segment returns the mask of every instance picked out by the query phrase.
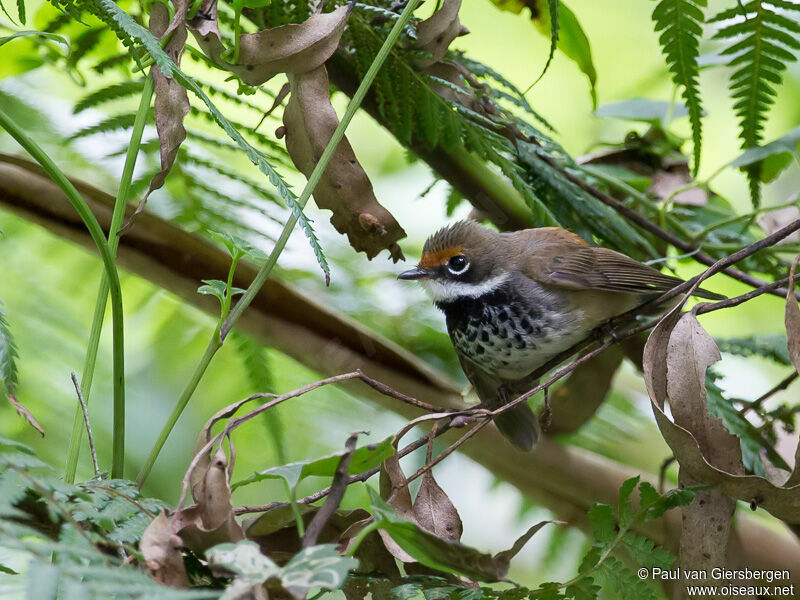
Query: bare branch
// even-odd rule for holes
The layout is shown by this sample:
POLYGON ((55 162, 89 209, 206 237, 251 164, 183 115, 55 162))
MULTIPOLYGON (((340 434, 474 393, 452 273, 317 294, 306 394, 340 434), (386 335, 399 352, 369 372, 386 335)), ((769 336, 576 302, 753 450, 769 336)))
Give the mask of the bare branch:
POLYGON ((94 472, 95 477, 99 477, 100 472, 95 445, 88 412, 88 408, 82 394, 76 373, 72 371, 71 377, 81 408, 87 433, 87 435, 94 472))

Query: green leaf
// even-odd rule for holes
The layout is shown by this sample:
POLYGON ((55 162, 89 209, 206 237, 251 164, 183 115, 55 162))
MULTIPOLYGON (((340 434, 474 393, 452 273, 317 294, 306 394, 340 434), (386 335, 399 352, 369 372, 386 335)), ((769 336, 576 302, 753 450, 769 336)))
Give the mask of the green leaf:
MULTIPOLYGON (((197 289, 197 293, 205 295, 210 295, 215 296, 223 304, 227 290, 227 283, 220 280, 202 280, 204 284, 197 289)), ((231 290, 231 296, 242 294, 245 290, 234 286, 231 290)))
POLYGON ((617 535, 616 530, 617 524, 614 515, 614 511, 610 505, 599 503, 594 503, 588 512, 591 527, 594 538, 599 543, 604 545, 612 542, 617 535))
POLYGON ((721 420, 728 431, 739 438, 741 447, 744 466, 750 471, 759 476, 764 476, 763 465, 760 456, 761 452, 766 452, 767 457, 775 466, 790 471, 791 469, 784 459, 779 455, 770 441, 766 439, 759 429, 742 415, 729 399, 724 397, 722 391, 716 383, 717 375, 710 369, 706 374, 707 404, 709 412, 721 420))
POLYGON ((504 578, 508 567, 508 563, 455 541, 440 538, 419 528, 416 524, 397 515, 389 504, 384 501, 375 489, 367 487, 371 503, 368 510, 372 513, 379 528, 384 529, 401 548, 420 563, 428 567, 449 573, 459 574, 480 581, 495 581, 504 578))
POLYGON ((645 579, 640 579, 632 570, 612 556, 608 556, 603 562, 595 573, 597 579, 604 591, 608 592, 609 597, 619 600, 658 600, 658 597, 653 589, 652 584, 645 579))
POLYGON ((212 236, 223 244, 233 258, 239 258, 246 255, 256 261, 267 260, 267 254, 243 238, 236 235, 223 232, 212 232, 212 236))
MULTIPOLYGON (((283 479, 293 495, 297 486, 302 479, 311 476, 333 477, 340 460, 346 452, 340 452, 311 460, 296 462, 278 466, 257 472, 245 479, 232 484, 232 490, 267 479, 283 479)), ((362 472, 379 466, 385 459, 393 454, 392 438, 390 437, 377 444, 370 444, 359 448, 353 453, 347 473, 353 474, 362 472)))
POLYGON ((337 553, 335 544, 323 544, 305 548, 295 555, 284 567, 281 576, 281 582, 284 588, 298 598, 305 598, 310 588, 320 588, 328 590, 333 590, 341 588, 350 570, 356 569, 360 563, 356 558, 342 556, 337 553))
POLYGON ((768 183, 772 181, 787 167, 791 164, 793 159, 800 162, 800 126, 764 145, 750 148, 730 163, 730 166, 739 168, 755 166, 758 171, 761 183, 768 183))
POLYGON ((692 501, 694 494, 693 490, 683 489, 676 489, 668 491, 665 495, 660 495, 650 483, 646 482, 640 482, 639 487, 641 500, 639 514, 637 518, 643 522, 650 521, 661 517, 667 511, 677 507, 687 505, 692 501))
POLYGON ((683 88, 682 95, 686 103, 692 131, 694 160, 693 173, 697 174, 700 162, 702 134, 701 118, 703 114, 698 81, 699 67, 698 63, 699 51, 699 41, 702 36, 702 25, 704 18, 702 7, 706 7, 706 0, 660 0, 653 12, 652 18, 655 23, 655 30, 662 32, 659 38, 660 43, 675 84, 683 88))
POLYGON ((557 19, 551 19, 551 10, 554 3, 550 0, 543 2, 539 0, 492 0, 493 4, 501 10, 513 12, 519 14, 525 8, 529 8, 531 12, 531 18, 538 31, 552 39, 557 37, 557 48, 566 56, 573 61, 589 80, 593 109, 597 106, 596 86, 597 76, 592 57, 590 43, 576 16, 562 1, 558 1, 557 19))
POLYGON ((0 47, 9 42, 15 39, 30 37, 39 37, 53 41, 65 48, 65 55, 70 53, 70 42, 63 36, 52 33, 40 31, 27 30, 25 31, 19 31, 7 36, 0 37, 0 47))
POLYGON ((11 395, 15 395, 18 382, 18 372, 17 367, 18 351, 5 314, 2 308, 3 304, 0 301, 0 380, 4 384, 6 392, 11 395))
POLYGON ((622 546, 627 550, 638 565, 651 569, 657 567, 663 569, 669 569, 676 559, 670 552, 665 549, 655 545, 653 541, 638 535, 631 531, 627 531, 623 536, 621 540, 622 546))
MULTIPOLYGON (((717 13, 709 22, 722 24, 713 39, 729 40, 729 45, 720 53, 728 58, 728 65, 732 71, 730 78, 730 90, 740 127, 739 137, 743 149, 755 147, 761 143, 768 114, 777 94, 776 87, 781 84, 787 64, 797 60, 797 52, 800 48, 800 24, 786 15, 786 11, 800 12, 800 5, 789 2, 774 2, 766 0, 751 0, 717 13)), ((742 167, 748 175, 752 203, 756 207, 760 202, 761 162, 756 162, 742 167)))
POLYGON ((633 491, 639 482, 640 477, 636 476, 625 481, 620 488, 619 493, 618 516, 619 524, 621 528, 626 528, 631 524, 634 518, 634 512, 630 497, 633 491))
POLYGON ((206 557, 210 565, 217 567, 222 567, 240 577, 253 582, 264 582, 270 578, 279 576, 281 568, 269 558, 262 554, 258 544, 252 541, 247 540, 234 543, 227 543, 219 544, 206 551, 206 557))
POLYGON ((666 101, 652 100, 638 97, 626 100, 605 104, 596 109, 595 115, 604 118, 614 118, 658 124, 686 116, 689 110, 681 103, 672 104, 666 101))

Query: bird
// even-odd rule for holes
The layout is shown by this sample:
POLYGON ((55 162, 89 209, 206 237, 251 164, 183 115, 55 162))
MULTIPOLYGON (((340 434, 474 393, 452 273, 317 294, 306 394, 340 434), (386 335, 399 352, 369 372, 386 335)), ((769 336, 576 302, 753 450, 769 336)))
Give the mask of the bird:
MULTIPOLYGON (((444 315, 447 329, 461 366, 483 406, 489 409, 499 408, 537 384, 529 379, 531 373, 611 319, 654 299, 682 283, 681 279, 667 275, 624 254, 607 248, 592 246, 578 235, 560 227, 542 227, 506 232, 497 232, 472 220, 464 220, 442 228, 426 240, 418 266, 398 274, 398 280, 417 280, 444 315)), ((538 419, 527 403, 523 402, 495 417, 495 424, 511 443, 529 452, 541 436, 538 419)), ((698 288, 693 295, 718 301, 726 297, 698 288)))

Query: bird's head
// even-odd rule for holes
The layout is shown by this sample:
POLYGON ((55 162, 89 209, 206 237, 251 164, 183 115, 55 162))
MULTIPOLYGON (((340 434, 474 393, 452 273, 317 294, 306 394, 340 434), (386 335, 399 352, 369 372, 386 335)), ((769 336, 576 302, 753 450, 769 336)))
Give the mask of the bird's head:
POLYGON ((502 265, 499 235, 473 221, 461 221, 435 232, 425 243, 421 259, 416 267, 400 273, 397 279, 406 280, 419 280, 425 290, 435 302, 448 302, 464 297, 477 297, 494 290, 509 277, 509 273, 502 265))

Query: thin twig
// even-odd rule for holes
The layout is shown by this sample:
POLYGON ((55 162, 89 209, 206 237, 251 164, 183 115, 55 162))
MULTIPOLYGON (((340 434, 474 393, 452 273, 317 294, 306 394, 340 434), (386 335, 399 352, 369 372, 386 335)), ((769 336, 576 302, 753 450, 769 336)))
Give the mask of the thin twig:
POLYGON ((798 373, 795 369, 792 373, 761 396, 752 402, 748 403, 739 410, 739 415, 745 415, 748 411, 759 409, 764 402, 777 393, 786 389, 798 378, 798 373))
MULTIPOLYGON (((175 511, 180 512, 184 504, 188 491, 191 474, 199 463, 202 457, 208 453, 215 444, 230 434, 233 430, 262 413, 285 401, 305 394, 321 387, 356 379, 364 382, 383 394, 424 410, 435 413, 444 412, 443 409, 415 399, 400 393, 388 386, 369 377, 359 370, 326 378, 278 396, 273 394, 261 393, 249 396, 247 400, 265 397, 274 397, 271 401, 264 404, 239 417, 229 420, 222 432, 213 437, 195 454, 184 476, 181 495, 175 511)), ((451 414, 460 414, 457 410, 451 414)))
POLYGON ((330 487, 331 491, 326 501, 313 517, 302 539, 302 544, 304 548, 316 545, 319 536, 328 522, 340 505, 348 486, 348 469, 355 450, 359 432, 354 432, 345 443, 346 450, 339 461, 330 487))
POLYGON ((87 433, 88 440, 93 466, 95 477, 100 477, 100 472, 94 440, 89 418, 88 408, 82 394, 76 373, 72 371, 71 377, 80 405, 82 412, 87 433))

